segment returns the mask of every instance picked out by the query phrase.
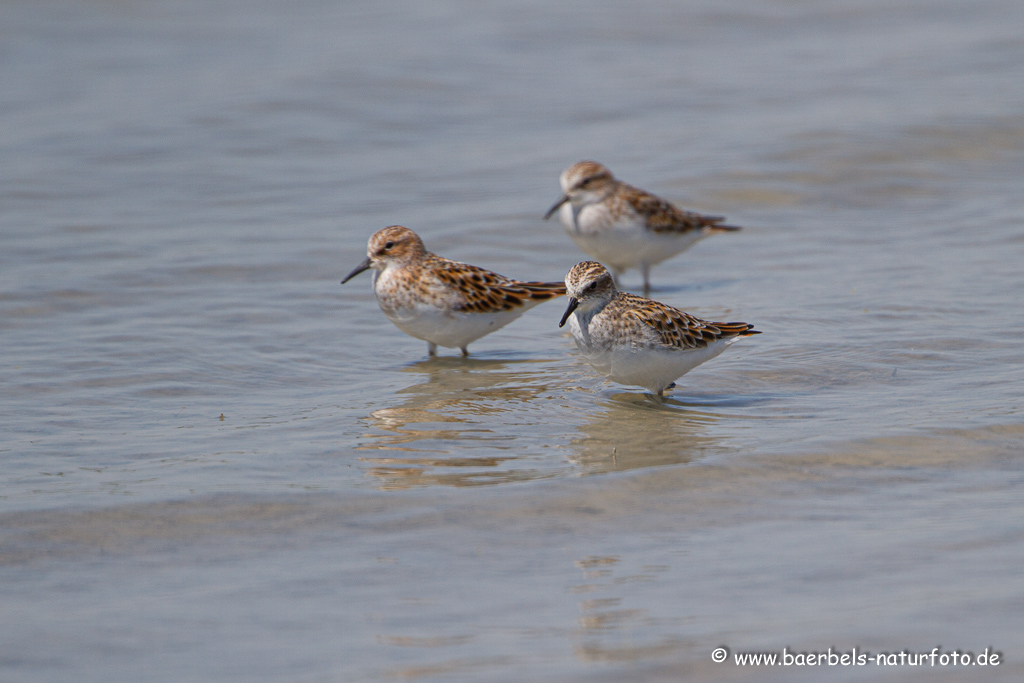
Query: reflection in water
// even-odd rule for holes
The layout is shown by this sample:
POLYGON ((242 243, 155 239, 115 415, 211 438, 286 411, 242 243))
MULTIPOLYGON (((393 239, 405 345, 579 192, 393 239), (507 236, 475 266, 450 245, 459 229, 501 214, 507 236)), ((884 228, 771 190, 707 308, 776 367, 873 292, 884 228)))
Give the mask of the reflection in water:
POLYGON ((402 404, 373 411, 367 419, 373 431, 356 449, 386 451, 389 455, 361 459, 371 465, 368 473, 380 479, 382 489, 396 489, 430 485, 473 486, 536 479, 555 475, 550 466, 523 467, 530 460, 528 440, 543 408, 541 400, 559 379, 548 360, 496 360, 469 358, 438 357, 411 364, 403 370, 426 376, 424 380, 397 392, 407 398, 402 404), (480 455, 464 456, 467 447, 480 455))
POLYGON ((575 388, 563 362, 544 360, 503 360, 445 357, 416 362, 403 369, 426 378, 396 393, 405 399, 399 405, 375 410, 365 419, 370 429, 356 449, 377 452, 374 456, 361 458, 384 490, 436 485, 477 486, 561 476, 574 471, 586 475, 684 463, 726 450, 719 436, 704 433, 721 420, 743 419, 716 409, 748 406, 754 399, 729 395, 657 399, 642 392, 603 393, 598 395, 575 388), (564 400, 567 395, 579 400, 579 409, 567 411, 571 421, 553 421, 550 400, 564 400))
MULTIPOLYGON (((646 660, 672 651, 682 646, 681 640, 664 636, 664 621, 651 616, 646 609, 630 608, 621 596, 583 599, 580 603, 579 627, 575 631, 578 639, 574 651, 578 659, 585 662, 646 660)), ((669 569, 663 565, 642 566, 639 573, 616 576, 622 557, 617 556, 589 556, 577 561, 576 566, 582 570, 585 583, 570 588, 570 593, 615 591, 621 592, 625 584, 648 583, 657 581, 657 575, 669 569)))
POLYGON ((684 463, 724 449, 719 438, 702 435, 706 428, 728 416, 708 411, 709 404, 696 405, 670 398, 656 399, 648 394, 636 392, 612 393, 605 402, 602 410, 593 412, 587 421, 577 428, 581 435, 571 441, 574 453, 571 459, 581 467, 584 474, 597 474, 606 472, 684 463))

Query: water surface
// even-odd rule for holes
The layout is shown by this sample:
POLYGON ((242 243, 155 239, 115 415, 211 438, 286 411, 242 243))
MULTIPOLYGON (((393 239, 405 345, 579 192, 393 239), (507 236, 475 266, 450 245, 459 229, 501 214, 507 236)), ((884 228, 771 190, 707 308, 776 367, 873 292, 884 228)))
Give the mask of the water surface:
POLYGON ((914 2, 471 3, 151 2, 8 2, 0 6, 0 383, 0 678, 25 681, 174 680, 793 680, 932 680, 934 671, 826 667, 805 673, 713 664, 711 649, 996 650, 1007 662, 996 669, 942 671, 951 680, 1021 678, 1022 445, 1024 215, 1019 201, 1024 165, 1024 8, 1009 0, 914 2), (375 307, 367 274, 340 287, 376 229, 396 222, 414 228, 435 252, 525 279, 559 280, 583 255, 543 213, 557 196, 559 171, 583 157, 603 161, 619 176, 695 210, 724 214, 744 231, 707 240, 653 271, 654 297, 706 318, 748 320, 764 332, 688 375, 665 402, 596 377, 558 326, 562 304, 545 304, 470 348, 429 360, 424 343, 400 334, 375 307))

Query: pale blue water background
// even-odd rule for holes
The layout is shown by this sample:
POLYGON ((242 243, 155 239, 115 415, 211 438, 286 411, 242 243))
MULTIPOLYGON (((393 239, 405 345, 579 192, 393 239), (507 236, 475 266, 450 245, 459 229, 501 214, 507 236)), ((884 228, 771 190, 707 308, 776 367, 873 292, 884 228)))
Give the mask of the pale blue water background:
POLYGON ((1010 0, 624 3, 44 2, 0 3, 0 681, 398 681, 1007 680, 1024 677, 1024 462, 1024 318, 1024 5, 1010 0), (654 270, 655 297, 705 317, 747 320, 765 332, 688 375, 665 405, 596 377, 557 325, 562 303, 546 304, 471 347, 473 357, 426 360, 425 343, 401 335, 376 309, 367 275, 340 287, 374 230, 396 222, 416 229, 435 252, 525 279, 559 279, 582 256, 557 225, 539 218, 558 196, 557 173, 579 158, 598 158, 624 179, 697 210, 724 214, 745 231, 708 240, 654 270), (986 671, 858 668, 748 669, 710 662, 718 645, 734 650, 999 650, 1007 663, 986 671))

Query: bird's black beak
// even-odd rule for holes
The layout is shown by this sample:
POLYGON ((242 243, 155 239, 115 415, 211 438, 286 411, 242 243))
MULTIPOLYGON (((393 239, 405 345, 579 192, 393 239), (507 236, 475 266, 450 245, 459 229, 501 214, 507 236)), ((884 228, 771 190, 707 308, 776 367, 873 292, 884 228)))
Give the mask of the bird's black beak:
POLYGON ((571 314, 575 311, 579 304, 579 300, 574 297, 569 297, 568 301, 568 305, 566 310, 559 324, 560 328, 564 326, 568 319, 571 314))
POLYGON ((371 268, 371 261, 368 256, 364 261, 344 278, 341 282, 341 284, 344 284, 351 279, 357 275, 371 268))
POLYGON ((544 216, 545 221, 546 220, 559 209, 562 205, 566 203, 569 199, 568 195, 563 195, 547 212, 544 216))

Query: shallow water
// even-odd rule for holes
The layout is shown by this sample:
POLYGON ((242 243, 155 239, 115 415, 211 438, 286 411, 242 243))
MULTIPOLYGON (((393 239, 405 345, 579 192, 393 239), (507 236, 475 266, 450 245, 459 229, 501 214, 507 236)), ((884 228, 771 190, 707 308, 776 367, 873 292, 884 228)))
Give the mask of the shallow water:
MULTIPOLYGON (((1019 202, 1024 171, 1024 6, 1011 1, 915 2, 472 3, 153 2, 10 2, 0 5, 0 383, 0 678, 7 680, 776 680, 930 680, 936 672, 913 667, 748 668, 711 662, 711 650, 999 650, 1006 663, 983 671, 984 680, 1021 679, 1024 530, 1022 511, 1024 215, 1019 202), (750 321, 763 331, 689 374, 666 401, 597 378, 557 324, 563 305, 545 304, 470 348, 428 360, 424 343, 402 335, 377 310, 366 274, 341 287, 375 229, 398 222, 419 231, 432 251, 520 278, 558 280, 582 256, 557 224, 539 218, 558 195, 557 174, 579 158, 599 158, 622 178, 696 210, 724 214, 744 231, 707 240, 653 270, 654 297, 706 318, 750 321)), ((949 680, 978 680, 980 669, 946 669, 949 680)))

